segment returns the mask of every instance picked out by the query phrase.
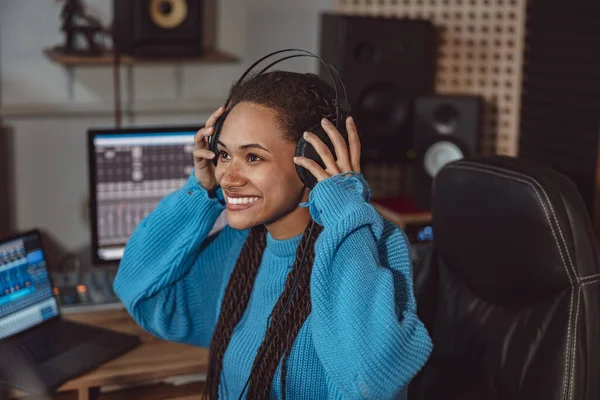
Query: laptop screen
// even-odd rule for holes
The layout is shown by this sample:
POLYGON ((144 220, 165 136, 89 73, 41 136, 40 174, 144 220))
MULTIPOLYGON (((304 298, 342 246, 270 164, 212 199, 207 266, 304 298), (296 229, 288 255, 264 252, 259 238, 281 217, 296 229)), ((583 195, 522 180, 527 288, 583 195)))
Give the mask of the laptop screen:
POLYGON ((48 319, 58 315, 58 306, 52 292, 52 288, 38 232, 30 232, 0 243, 0 339, 19 333, 48 319))

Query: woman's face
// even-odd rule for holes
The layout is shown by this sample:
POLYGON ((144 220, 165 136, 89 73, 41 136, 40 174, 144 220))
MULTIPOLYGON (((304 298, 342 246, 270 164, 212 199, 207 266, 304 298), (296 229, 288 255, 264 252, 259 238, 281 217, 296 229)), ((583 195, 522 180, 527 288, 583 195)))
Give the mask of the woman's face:
POLYGON ((296 144, 284 137, 276 122, 276 112, 269 108, 249 102, 241 102, 236 105, 227 116, 218 143, 218 161, 216 169, 216 177, 222 189, 227 205, 227 216, 229 225, 237 229, 246 229, 256 225, 265 224, 267 228, 289 218, 290 214, 304 214, 305 209, 299 207, 299 203, 305 200, 307 192, 297 174, 293 160, 296 144))

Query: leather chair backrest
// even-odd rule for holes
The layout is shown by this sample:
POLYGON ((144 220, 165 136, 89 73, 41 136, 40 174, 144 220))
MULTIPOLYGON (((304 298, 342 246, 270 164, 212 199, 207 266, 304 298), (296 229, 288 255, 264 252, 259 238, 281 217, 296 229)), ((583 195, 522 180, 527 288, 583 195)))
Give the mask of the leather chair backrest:
POLYGON ((600 272, 596 243, 587 211, 574 184, 562 174, 521 159, 501 156, 481 156, 449 163, 433 179, 432 204, 434 245, 424 264, 415 273, 415 288, 419 314, 429 330, 435 347, 430 359, 410 389, 412 399, 541 399, 545 400, 564 399, 591 400, 600 398, 600 272))

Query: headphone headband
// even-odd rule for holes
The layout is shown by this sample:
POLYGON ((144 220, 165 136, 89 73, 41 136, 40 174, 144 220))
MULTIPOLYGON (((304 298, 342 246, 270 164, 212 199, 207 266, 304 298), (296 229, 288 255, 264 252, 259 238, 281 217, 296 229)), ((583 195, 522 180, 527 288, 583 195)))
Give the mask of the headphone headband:
MULTIPOLYGON (((283 49, 268 54, 255 61, 242 75, 235 84, 235 86, 239 85, 248 74, 260 63, 277 54, 289 52, 300 52, 300 54, 291 55, 277 59, 259 71, 257 75, 262 75, 270 68, 279 63, 289 59, 300 57, 309 57, 317 59, 328 71, 332 81, 335 94, 334 104, 337 110, 342 109, 346 114, 350 114, 350 108, 345 85, 338 72, 333 66, 320 57, 309 51, 301 49, 283 49), (343 101, 340 101, 338 86, 338 80, 342 88, 344 97, 343 101)), ((231 99, 231 95, 229 95, 224 105, 227 107, 231 99)))

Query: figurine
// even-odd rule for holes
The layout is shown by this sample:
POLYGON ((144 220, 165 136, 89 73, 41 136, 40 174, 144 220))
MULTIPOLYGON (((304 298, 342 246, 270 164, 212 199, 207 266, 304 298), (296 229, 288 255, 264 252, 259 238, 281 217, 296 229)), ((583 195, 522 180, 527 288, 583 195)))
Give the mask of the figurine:
POLYGON ((61 14, 62 23, 61 31, 65 33, 65 43, 63 47, 56 46, 56 50, 59 50, 65 54, 92 55, 101 55, 107 51, 106 47, 103 43, 104 37, 110 37, 110 31, 102 26, 101 22, 96 18, 90 15, 86 15, 84 6, 80 0, 56 0, 56 2, 65 2, 61 14), (78 46, 77 35, 83 35, 87 44, 87 48, 82 48, 78 46))

